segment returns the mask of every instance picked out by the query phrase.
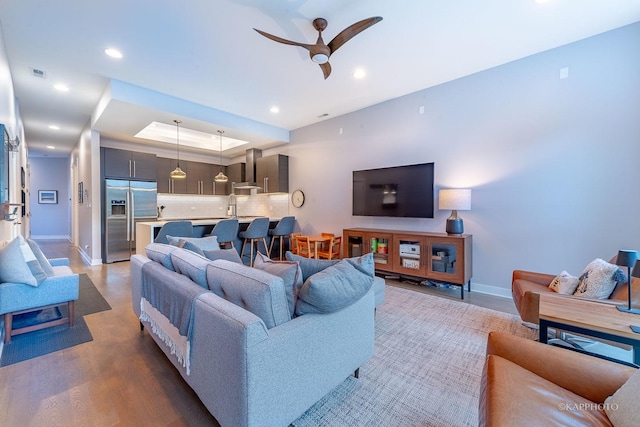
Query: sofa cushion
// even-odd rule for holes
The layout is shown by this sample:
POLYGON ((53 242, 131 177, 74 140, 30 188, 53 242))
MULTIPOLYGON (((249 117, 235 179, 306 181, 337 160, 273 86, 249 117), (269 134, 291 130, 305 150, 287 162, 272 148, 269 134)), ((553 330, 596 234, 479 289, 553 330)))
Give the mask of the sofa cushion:
POLYGON ((46 275, 40 266, 35 256, 28 245, 21 236, 17 236, 4 247, 0 251, 0 282, 8 282, 25 284, 36 287, 46 279, 46 275))
POLYGON ((617 282, 621 282, 626 280, 626 276, 618 266, 607 262, 601 259, 596 259, 589 263, 582 273, 579 278, 579 283, 574 295, 582 297, 602 299, 607 299, 610 295, 615 287, 617 282))
POLYGON ((183 249, 179 248, 171 252, 171 260, 176 272, 184 275, 190 278, 195 283, 206 289, 208 287, 206 275, 207 266, 211 261, 205 257, 196 253, 183 249))
MULTIPOLYGON (((327 268, 336 264, 341 261, 340 259, 332 260, 328 260, 308 258, 297 255, 287 251, 285 255, 286 259, 290 261, 294 261, 298 262, 301 268, 304 282, 313 275, 327 268)), ((375 270, 372 252, 359 257, 349 258, 343 258, 345 260, 353 265, 360 270, 364 271, 368 274, 374 275, 375 270)))
POLYGON ((297 262, 293 261, 274 261, 262 253, 258 252, 254 261, 254 268, 262 270, 279 277, 283 280, 285 291, 287 298, 290 315, 294 317, 295 309, 295 305, 297 301, 299 291, 303 284, 301 268, 297 262))
POLYGON ((614 426, 640 426, 640 407, 638 404, 638 396, 640 396, 640 370, 637 370, 612 396, 608 397, 605 401, 604 409, 611 422, 614 426))
POLYGON ((261 318, 267 328, 272 328, 289 321, 291 317, 289 312, 287 300, 282 279, 264 271, 226 260, 211 261, 207 268, 207 278, 209 289, 217 295, 252 313, 261 318))
POLYGON ((171 253, 178 248, 172 245, 160 243, 152 243, 147 245, 145 249, 146 255, 148 258, 161 264, 166 268, 172 271, 175 271, 171 258, 171 253))
POLYGON ((205 257, 211 260, 225 259, 226 260, 237 263, 242 264, 242 261, 237 251, 233 248, 226 249, 212 250, 211 251, 207 250, 203 251, 205 257))
POLYGON ((579 280, 577 277, 570 275, 567 271, 562 271, 559 275, 555 277, 553 281, 549 285, 549 289, 555 292, 562 294, 570 295, 574 293, 579 284, 579 280))
POLYGON ((47 276, 50 277, 54 275, 54 271, 49 261, 44 254, 36 242, 30 239, 26 239, 27 244, 28 244, 36 258, 41 267, 47 276))
MULTIPOLYGON (((189 242, 192 246, 190 247, 197 247, 200 251, 209 250, 216 250, 220 249, 217 239, 217 236, 193 237, 176 237, 167 235, 167 238, 170 244, 175 246, 182 247, 189 242)), ((203 255, 202 253, 199 254, 203 255)))
POLYGON ((296 315, 302 315, 312 313, 328 313, 337 311, 351 304, 368 292, 373 283, 373 274, 369 274, 359 268, 347 259, 343 259, 334 265, 326 268, 310 277, 305 281, 299 293, 299 298, 295 310, 296 315))

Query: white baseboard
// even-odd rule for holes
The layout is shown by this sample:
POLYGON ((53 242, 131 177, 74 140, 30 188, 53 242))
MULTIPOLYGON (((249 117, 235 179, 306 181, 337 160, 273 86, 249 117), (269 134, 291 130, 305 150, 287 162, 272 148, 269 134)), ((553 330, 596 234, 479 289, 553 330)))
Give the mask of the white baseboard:
POLYGON ((471 286, 471 291, 474 292, 482 293, 491 295, 501 297, 512 299, 511 289, 507 289, 500 287, 493 286, 476 283, 472 281, 471 286))
POLYGON ((71 241, 71 237, 68 235, 34 235, 32 234, 30 238, 34 240, 66 240, 71 241))
POLYGON ((80 254, 83 260, 88 264, 92 266, 102 265, 102 259, 94 259, 89 256, 81 247, 77 247, 78 251, 80 254))

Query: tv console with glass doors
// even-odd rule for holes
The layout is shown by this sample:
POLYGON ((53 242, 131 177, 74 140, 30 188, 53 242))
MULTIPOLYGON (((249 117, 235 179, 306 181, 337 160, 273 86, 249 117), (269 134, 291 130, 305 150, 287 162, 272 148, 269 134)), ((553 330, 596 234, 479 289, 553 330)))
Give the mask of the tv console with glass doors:
POLYGON ((343 254, 348 257, 354 257, 369 253, 373 253, 376 272, 396 275, 400 278, 416 278, 460 286, 460 297, 464 300, 464 285, 470 292, 470 280, 472 276, 472 235, 467 234, 457 235, 451 235, 444 233, 439 233, 359 228, 343 229, 343 254))

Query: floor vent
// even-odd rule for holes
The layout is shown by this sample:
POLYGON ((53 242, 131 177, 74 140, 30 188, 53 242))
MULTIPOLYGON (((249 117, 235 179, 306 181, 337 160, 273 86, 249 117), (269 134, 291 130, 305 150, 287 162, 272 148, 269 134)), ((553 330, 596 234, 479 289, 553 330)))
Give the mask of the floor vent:
POLYGON ((45 79, 46 77, 46 72, 42 70, 35 68, 31 68, 31 72, 34 77, 37 77, 45 79))

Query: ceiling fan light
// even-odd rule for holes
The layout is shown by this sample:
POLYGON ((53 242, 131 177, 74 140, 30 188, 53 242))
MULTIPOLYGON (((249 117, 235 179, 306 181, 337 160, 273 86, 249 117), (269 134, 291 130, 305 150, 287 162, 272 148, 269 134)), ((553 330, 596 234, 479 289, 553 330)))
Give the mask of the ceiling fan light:
POLYGON ((312 61, 319 64, 323 64, 328 62, 329 58, 329 56, 325 54, 321 53, 318 53, 312 56, 312 61))
POLYGON ((170 174, 170 178, 173 179, 184 179, 186 178, 186 174, 178 165, 170 174))

